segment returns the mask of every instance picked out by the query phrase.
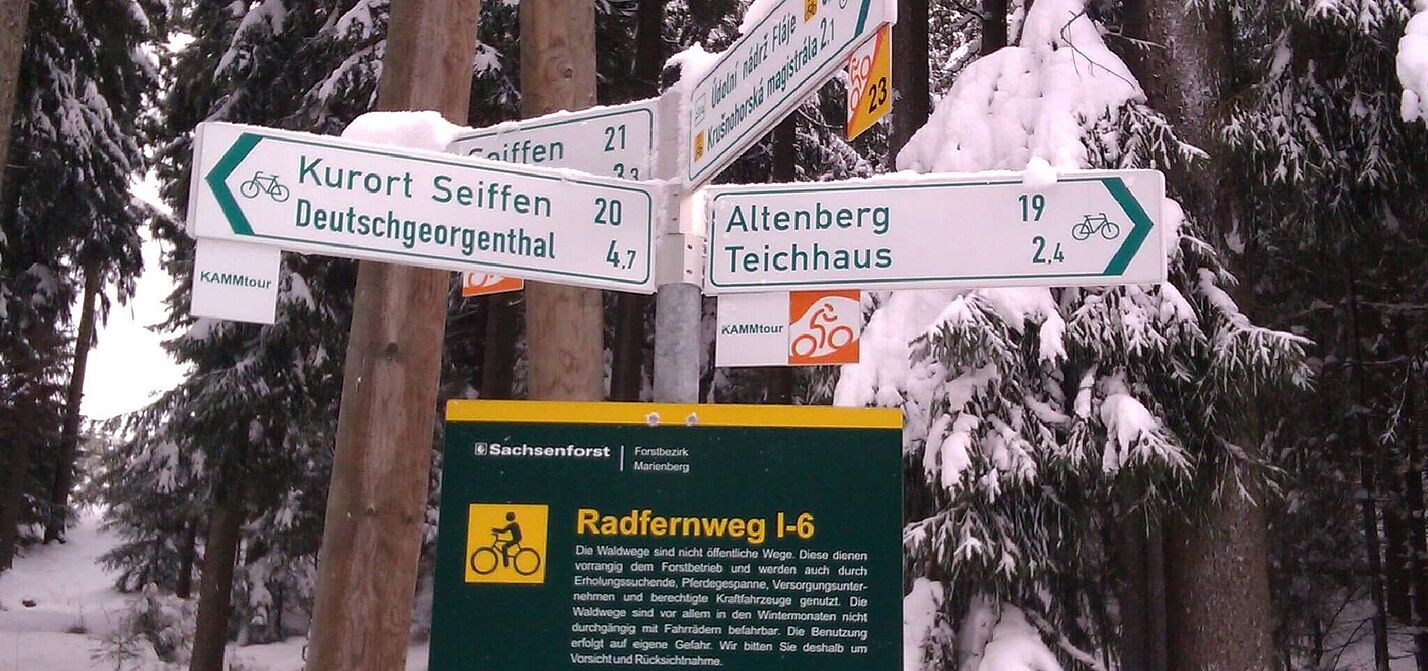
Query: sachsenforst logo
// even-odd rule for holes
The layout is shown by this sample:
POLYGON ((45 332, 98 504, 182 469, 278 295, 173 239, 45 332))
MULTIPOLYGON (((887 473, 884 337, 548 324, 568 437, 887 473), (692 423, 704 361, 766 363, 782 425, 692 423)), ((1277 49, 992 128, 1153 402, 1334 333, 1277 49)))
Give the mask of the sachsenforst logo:
POLYGON ((599 459, 612 457, 611 447, 606 446, 581 446, 572 444, 548 446, 542 445, 532 445, 528 443, 506 444, 483 442, 475 442, 472 449, 475 457, 521 457, 592 458, 599 459))

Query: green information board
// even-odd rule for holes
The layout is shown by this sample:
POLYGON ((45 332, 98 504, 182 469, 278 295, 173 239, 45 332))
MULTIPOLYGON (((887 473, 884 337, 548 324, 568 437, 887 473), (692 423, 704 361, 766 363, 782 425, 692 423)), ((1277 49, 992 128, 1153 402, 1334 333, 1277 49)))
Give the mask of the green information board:
POLYGON ((799 407, 477 401, 456 401, 448 405, 430 664, 432 671, 489 671, 717 667, 739 670, 897 671, 901 669, 901 415, 894 410, 799 407))

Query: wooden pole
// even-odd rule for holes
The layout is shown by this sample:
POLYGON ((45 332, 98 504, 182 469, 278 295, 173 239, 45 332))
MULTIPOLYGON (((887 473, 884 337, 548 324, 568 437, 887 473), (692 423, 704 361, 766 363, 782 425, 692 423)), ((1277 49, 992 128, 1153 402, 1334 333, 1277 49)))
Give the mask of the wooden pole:
MULTIPOLYGON (((364 261, 359 268, 332 477, 327 507, 307 668, 314 671, 345 670, 397 671, 405 665, 425 510, 450 273, 364 261)), ((393 3, 377 103, 379 110, 436 110, 448 119, 463 123, 467 115, 480 0, 426 0, 393 3)))
MULTIPOLYGON (((601 291, 528 281, 526 288, 526 309, 529 362, 529 396, 536 399, 602 400, 604 396, 603 322, 601 291)), ((522 113, 527 118, 557 111, 585 109, 595 104, 594 4, 588 0, 525 0, 520 6, 522 113)))

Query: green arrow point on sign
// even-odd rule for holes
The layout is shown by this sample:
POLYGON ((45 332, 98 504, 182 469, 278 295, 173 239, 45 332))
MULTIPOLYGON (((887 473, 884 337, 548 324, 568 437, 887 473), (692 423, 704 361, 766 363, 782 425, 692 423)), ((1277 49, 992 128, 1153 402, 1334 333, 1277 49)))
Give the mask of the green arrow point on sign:
POLYGON ((862 34, 866 23, 867 17, 870 7, 871 0, 864 0, 860 8, 859 15, 853 34, 858 35, 862 34))
POLYGON ((232 229, 235 234, 251 236, 255 233, 250 225, 225 181, 261 140, 260 136, 250 133, 242 133, 205 178, 218 203, 228 220, 232 229))
POLYGON ((1122 244, 1103 271, 1103 275, 1112 276, 1122 275, 1155 225, 1120 177, 1112 177, 1099 180, 1131 219, 1133 227, 1122 244))

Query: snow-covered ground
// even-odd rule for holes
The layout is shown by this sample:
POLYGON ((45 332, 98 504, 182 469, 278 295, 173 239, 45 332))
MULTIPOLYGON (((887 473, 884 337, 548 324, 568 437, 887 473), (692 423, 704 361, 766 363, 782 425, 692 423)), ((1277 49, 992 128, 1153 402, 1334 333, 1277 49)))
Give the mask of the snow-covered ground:
MULTIPOLYGON (((114 535, 99 529, 99 512, 90 510, 85 513, 77 526, 69 532, 67 544, 31 547, 17 561, 13 569, 0 574, 0 671, 85 671, 114 668, 113 663, 93 659, 102 638, 116 628, 131 597, 113 590, 113 577, 95 561, 118 541, 114 535)), ((248 671, 299 671, 303 668, 302 653, 306 640, 298 636, 279 643, 229 648, 229 661, 248 671)), ((427 658, 426 645, 413 646, 408 655, 407 671, 425 671, 427 658)), ((135 671, 167 669, 163 664, 151 663, 139 666, 135 671)))

